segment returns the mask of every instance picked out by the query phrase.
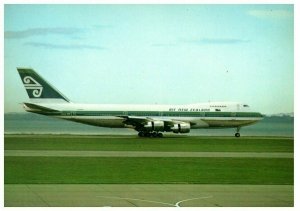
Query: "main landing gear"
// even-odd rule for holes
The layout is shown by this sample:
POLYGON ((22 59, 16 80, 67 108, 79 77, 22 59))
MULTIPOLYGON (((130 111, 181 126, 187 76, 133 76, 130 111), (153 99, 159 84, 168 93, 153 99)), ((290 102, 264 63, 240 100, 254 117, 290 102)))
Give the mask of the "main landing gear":
POLYGON ((235 137, 238 137, 236 138, 240 137, 240 135, 239 130, 240 132, 240 127, 237 127, 237 132, 235 133, 235 137))
POLYGON ((139 137, 157 137, 159 138, 163 137, 163 134, 159 132, 160 133, 156 132, 146 132, 140 131, 138 134, 139 137))

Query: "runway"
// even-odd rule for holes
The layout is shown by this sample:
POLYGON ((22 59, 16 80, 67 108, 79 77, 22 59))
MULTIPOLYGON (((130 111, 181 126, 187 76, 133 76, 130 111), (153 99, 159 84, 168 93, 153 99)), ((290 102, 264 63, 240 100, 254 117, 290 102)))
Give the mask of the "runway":
POLYGON ((28 156, 51 157, 226 157, 256 158, 293 158, 295 153, 266 152, 161 152, 155 151, 157 152, 143 151, 69 151, 63 150, 59 151, 55 150, 5 150, 4 153, 5 156, 23 156, 28 157, 28 156))
POLYGON ((57 207, 78 206, 82 207, 86 206, 95 207, 167 207, 235 207, 239 206, 260 207, 290 207, 294 206, 293 195, 293 185, 218 185, 182 184, 50 184, 4 184, 5 196, 5 207, 15 206, 20 207, 24 206, 45 207, 57 207))

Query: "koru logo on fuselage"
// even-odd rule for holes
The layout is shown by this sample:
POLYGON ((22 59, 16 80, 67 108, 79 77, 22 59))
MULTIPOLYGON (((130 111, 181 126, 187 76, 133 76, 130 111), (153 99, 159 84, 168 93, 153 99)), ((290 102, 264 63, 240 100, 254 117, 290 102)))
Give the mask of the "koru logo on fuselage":
POLYGON ((32 95, 35 97, 40 97, 42 93, 43 89, 42 85, 40 84, 35 80, 31 77, 29 76, 25 76, 27 77, 24 77, 23 81, 25 88, 27 91, 31 91, 32 89, 32 95))

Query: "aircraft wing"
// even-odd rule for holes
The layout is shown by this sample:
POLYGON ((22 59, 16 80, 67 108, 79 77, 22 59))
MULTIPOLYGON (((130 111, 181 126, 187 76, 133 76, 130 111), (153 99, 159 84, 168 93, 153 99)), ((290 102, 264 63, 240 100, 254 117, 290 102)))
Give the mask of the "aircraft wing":
POLYGON ((138 126, 142 126, 148 123, 148 122, 155 121, 163 121, 166 127, 167 126, 171 127, 175 124, 182 123, 189 123, 191 122, 177 121, 179 120, 164 119, 158 118, 160 119, 149 118, 151 117, 147 117, 133 116, 121 115, 117 117, 125 118, 124 119, 124 123, 129 125, 138 126))
POLYGON ((150 121, 153 121, 153 119, 146 117, 133 116, 119 115, 121 116, 117 116, 122 118, 124 119, 124 123, 129 125, 138 126, 143 125, 150 121))

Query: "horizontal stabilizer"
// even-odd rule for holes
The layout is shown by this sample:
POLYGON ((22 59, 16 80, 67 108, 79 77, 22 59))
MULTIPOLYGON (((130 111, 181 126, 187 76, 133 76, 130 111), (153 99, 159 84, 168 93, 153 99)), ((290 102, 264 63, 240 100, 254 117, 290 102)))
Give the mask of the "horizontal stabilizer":
POLYGON ((29 109, 33 111, 33 110, 36 111, 51 112, 56 112, 59 110, 56 110, 42 106, 36 104, 30 103, 24 103, 24 105, 25 105, 27 109, 29 109))

